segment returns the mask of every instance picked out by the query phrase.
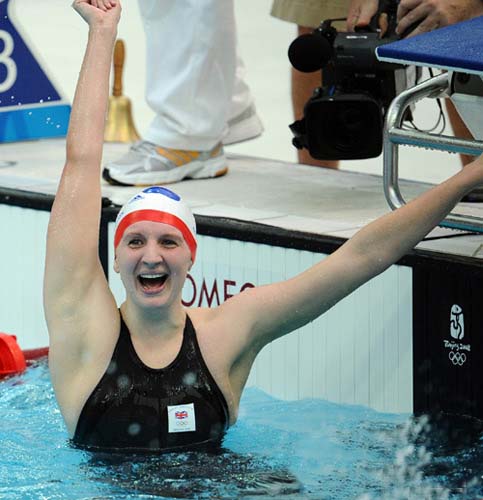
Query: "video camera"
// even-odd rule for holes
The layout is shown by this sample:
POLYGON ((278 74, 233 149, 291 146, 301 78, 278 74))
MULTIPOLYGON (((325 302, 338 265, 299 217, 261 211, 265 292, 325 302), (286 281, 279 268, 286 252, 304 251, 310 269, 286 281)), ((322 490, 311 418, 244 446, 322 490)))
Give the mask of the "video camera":
POLYGON ((329 160, 376 158, 382 150, 384 116, 393 98, 403 90, 416 84, 416 67, 378 61, 374 52, 378 46, 400 39, 395 33, 396 23, 397 0, 381 0, 378 11, 368 26, 353 32, 339 32, 331 25, 335 20, 326 20, 310 34, 302 35, 292 42, 289 49, 289 60, 298 71, 309 72, 323 69, 323 86, 316 89, 304 108, 304 117, 289 126, 294 135, 293 143, 298 149, 307 148, 313 158, 329 160))

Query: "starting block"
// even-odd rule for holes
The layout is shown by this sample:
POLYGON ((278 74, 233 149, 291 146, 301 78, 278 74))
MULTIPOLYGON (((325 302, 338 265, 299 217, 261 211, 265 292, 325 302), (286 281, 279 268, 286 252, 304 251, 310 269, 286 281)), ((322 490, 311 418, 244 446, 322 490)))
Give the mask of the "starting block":
POLYGON ((70 106, 55 87, 14 24, 14 18, 9 13, 10 0, 0 0, 0 142, 11 142, 44 138, 61 137, 66 135, 70 114, 70 106))
MULTIPOLYGON (((405 204, 399 188, 398 179, 398 147, 403 144, 463 154, 478 155, 483 152, 483 121, 481 117, 483 110, 483 52, 481 42, 483 38, 483 16, 413 37, 377 47, 376 52, 378 60, 440 69, 448 71, 404 91, 394 99, 386 115, 383 152, 384 170, 383 176, 385 196, 391 208, 395 209, 405 204), (461 116, 472 133, 475 140, 471 140, 403 128, 403 119, 406 111, 411 105, 425 97, 435 98, 442 97, 450 97, 461 116)), ((483 219, 477 217, 451 213, 440 225, 446 227, 483 233, 483 219)))

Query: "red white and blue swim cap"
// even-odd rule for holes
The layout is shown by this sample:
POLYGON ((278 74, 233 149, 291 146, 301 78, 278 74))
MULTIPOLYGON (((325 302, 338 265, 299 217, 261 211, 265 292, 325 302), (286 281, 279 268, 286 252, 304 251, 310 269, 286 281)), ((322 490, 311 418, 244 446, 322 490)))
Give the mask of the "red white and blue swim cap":
POLYGON ((131 225, 137 222, 144 221, 149 221, 163 223, 173 226, 181 232, 191 252, 192 261, 195 261, 197 245, 196 238, 196 223, 193 215, 190 209, 181 199, 179 195, 166 188, 158 186, 152 186, 144 190, 130 199, 121 209, 117 216, 115 226, 114 247, 117 248, 126 229, 131 225))

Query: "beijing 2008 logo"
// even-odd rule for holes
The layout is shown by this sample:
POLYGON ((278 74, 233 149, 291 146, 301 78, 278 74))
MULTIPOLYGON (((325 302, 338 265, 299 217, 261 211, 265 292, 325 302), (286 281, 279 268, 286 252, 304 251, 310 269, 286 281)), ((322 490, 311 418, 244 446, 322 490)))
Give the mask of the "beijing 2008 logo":
POLYGON ((450 316, 450 333, 453 338, 460 340, 464 337, 464 317, 462 308, 458 305, 454 304, 451 309, 450 316))
POLYGON ((449 349, 448 358, 454 366, 463 366, 467 360, 471 349, 471 345, 458 342, 464 338, 465 334, 464 315, 462 307, 456 304, 453 304, 450 312, 450 336, 455 340, 444 340, 444 348, 449 349), (467 355, 464 351, 468 351, 467 355))

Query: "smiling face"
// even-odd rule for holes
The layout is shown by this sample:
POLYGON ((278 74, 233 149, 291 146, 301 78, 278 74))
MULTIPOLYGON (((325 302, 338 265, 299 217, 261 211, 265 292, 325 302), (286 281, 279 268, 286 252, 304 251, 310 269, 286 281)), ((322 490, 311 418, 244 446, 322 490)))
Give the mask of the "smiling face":
POLYGON ((188 272, 192 265, 191 252, 180 231, 174 227, 163 223, 147 221, 141 221, 130 225, 125 231, 116 249, 116 255, 114 265, 114 270, 119 273, 125 288, 128 300, 143 308, 162 307, 168 307, 181 301, 181 292, 188 272))

